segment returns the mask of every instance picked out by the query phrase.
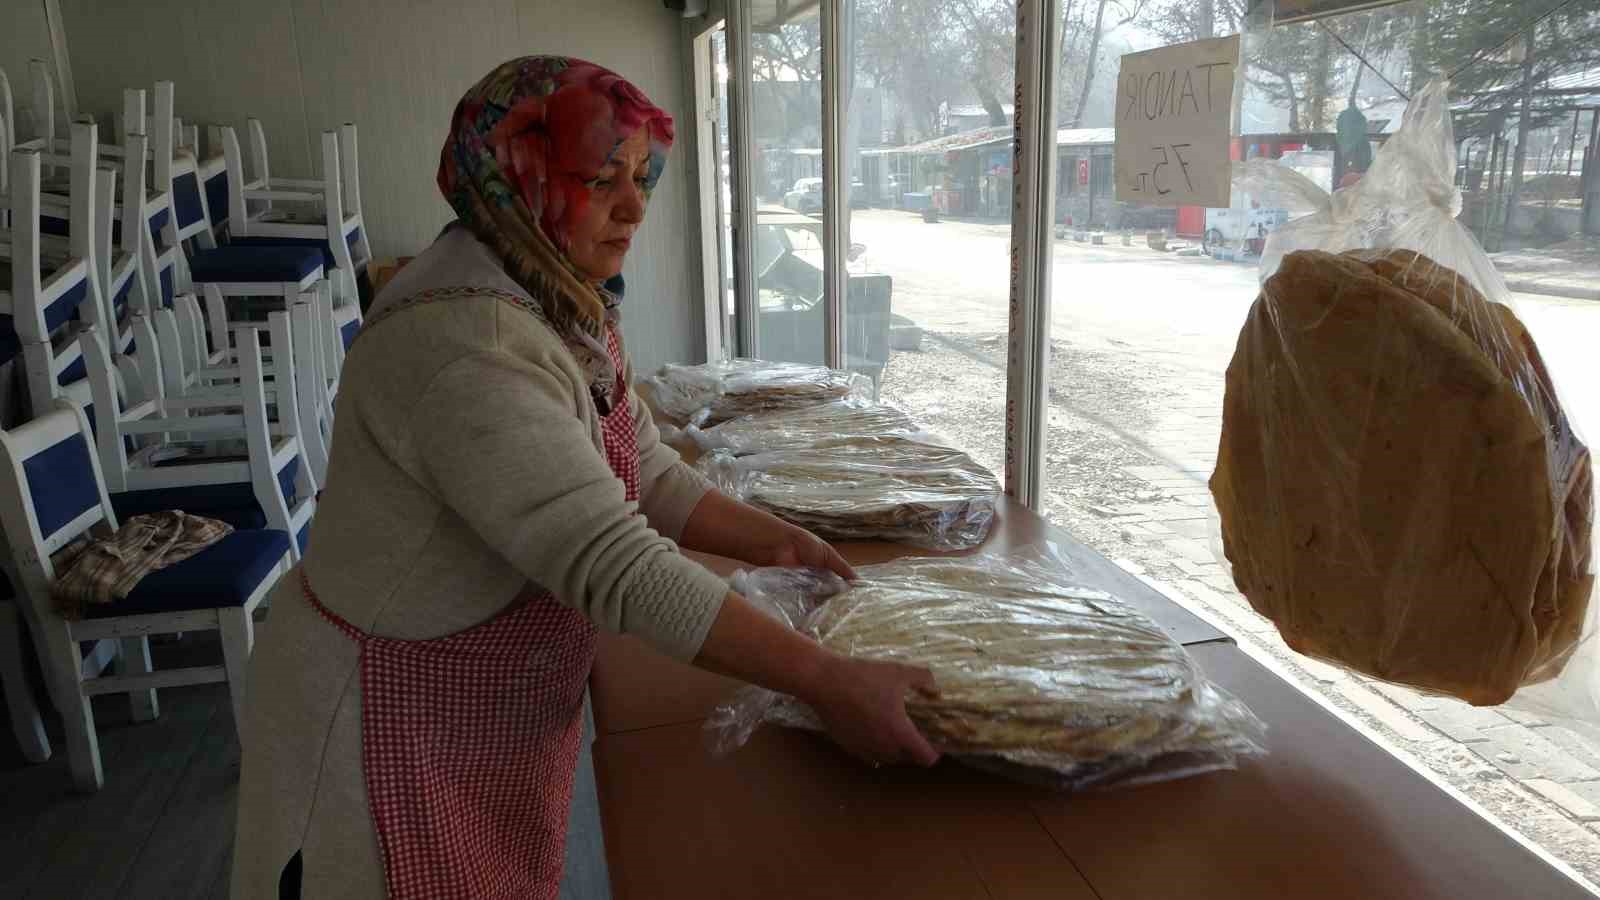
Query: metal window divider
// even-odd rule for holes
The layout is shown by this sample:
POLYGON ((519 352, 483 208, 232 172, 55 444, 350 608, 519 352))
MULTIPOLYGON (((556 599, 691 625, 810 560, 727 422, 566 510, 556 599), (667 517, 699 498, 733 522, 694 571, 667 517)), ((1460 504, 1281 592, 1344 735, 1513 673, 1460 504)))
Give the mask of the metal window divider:
POLYGON ((754 247, 755 209, 750 101, 753 92, 752 37, 747 0, 731 0, 727 3, 726 44, 730 79, 728 87, 729 113, 732 248, 736 309, 736 344, 739 354, 750 357, 760 357, 758 316, 759 306, 754 269, 754 247))
POLYGON ((848 230, 846 219, 850 212, 848 202, 849 174, 843 159, 844 112, 849 106, 848 90, 851 80, 845 77, 844 67, 850 55, 844 37, 846 30, 842 5, 854 0, 821 0, 822 122, 823 209, 824 227, 824 364, 833 369, 844 368, 846 356, 845 339, 845 308, 848 289, 848 230))
POLYGON ((1004 468, 1005 491, 1033 510, 1040 510, 1045 477, 1044 457, 1048 420, 1051 291, 1056 147, 1054 113, 1058 43, 1055 25, 1060 13, 1059 0, 1018 0, 1015 99, 1012 230, 1004 468))

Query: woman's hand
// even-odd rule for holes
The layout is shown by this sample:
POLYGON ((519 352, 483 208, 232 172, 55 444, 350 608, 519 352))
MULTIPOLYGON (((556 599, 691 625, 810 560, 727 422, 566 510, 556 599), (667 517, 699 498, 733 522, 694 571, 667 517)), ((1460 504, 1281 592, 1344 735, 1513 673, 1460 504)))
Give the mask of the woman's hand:
POLYGON ((854 579, 854 572, 845 560, 830 546, 809 532, 715 491, 710 491, 698 504, 683 529, 681 543, 685 548, 738 560, 755 566, 808 567, 830 570, 847 579, 854 579))
POLYGON ((740 556, 742 560, 758 566, 789 567, 803 567, 829 570, 848 580, 856 578, 853 569, 833 547, 806 530, 780 521, 771 533, 753 536, 750 547, 740 556))
POLYGON ((939 755, 913 725, 906 712, 906 697, 910 691, 934 691, 932 675, 925 670, 895 663, 852 659, 834 653, 751 606, 740 594, 729 594, 695 661, 696 666, 794 696, 813 707, 838 744, 870 764, 897 763, 932 765, 939 755))
POLYGON ((931 673, 924 669, 890 662, 863 660, 831 655, 810 696, 803 697, 817 713, 835 741, 848 751, 869 764, 912 764, 927 767, 938 761, 940 755, 917 730, 906 713, 906 695, 911 691, 934 692, 935 686, 931 673))

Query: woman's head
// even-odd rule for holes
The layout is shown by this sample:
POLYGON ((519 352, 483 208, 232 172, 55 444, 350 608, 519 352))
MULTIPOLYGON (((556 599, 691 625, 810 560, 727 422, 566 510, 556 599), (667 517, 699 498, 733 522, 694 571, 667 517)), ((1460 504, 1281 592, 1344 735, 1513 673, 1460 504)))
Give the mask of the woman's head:
POLYGON ((526 57, 502 64, 466 93, 457 107, 441 156, 438 185, 461 219, 498 251, 512 271, 547 264, 549 255, 578 278, 593 285, 618 275, 674 136, 672 119, 625 79, 592 63, 561 57, 526 57))

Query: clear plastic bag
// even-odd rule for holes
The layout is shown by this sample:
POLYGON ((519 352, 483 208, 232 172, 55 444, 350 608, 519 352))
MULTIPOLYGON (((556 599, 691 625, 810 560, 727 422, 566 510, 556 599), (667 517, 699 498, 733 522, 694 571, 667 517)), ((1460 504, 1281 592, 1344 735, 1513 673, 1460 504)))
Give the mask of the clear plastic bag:
POLYGON ((1256 609, 1274 621, 1291 648, 1380 678, 1490 706, 1508 701, 1556 716, 1600 721, 1600 660, 1592 640, 1594 489, 1589 452, 1569 421, 1536 345, 1510 307, 1506 285, 1473 235, 1456 220, 1462 201, 1454 185, 1456 155, 1445 83, 1434 83, 1419 93, 1361 181, 1330 196, 1289 170, 1259 160, 1241 168, 1241 188, 1311 212, 1274 232, 1264 250, 1261 287, 1228 370, 1222 440, 1212 486, 1221 517, 1221 540, 1237 584, 1256 609))
POLYGON ((739 455, 782 450, 806 449, 861 442, 877 438, 903 438, 933 443, 932 436, 922 431, 908 415, 893 407, 849 399, 802 408, 743 416, 706 429, 690 425, 686 433, 705 453, 723 449, 739 455))
POLYGON ((640 382, 652 395, 655 407, 669 422, 706 428, 752 413, 794 409, 849 398, 865 399, 871 396, 872 384, 865 376, 818 366, 747 359, 736 359, 694 366, 666 365, 655 375, 640 382))
POLYGON ((995 475, 958 450, 903 438, 870 438, 822 448, 777 451, 738 457, 723 449, 702 458, 699 467, 721 491, 831 540, 886 540, 937 550, 966 550, 981 544, 990 532, 1001 487, 995 475))
MULTIPOLYGON (((1066 789, 1165 779, 1234 766, 1240 758, 1264 754, 1264 726, 1242 703, 1209 682, 1182 648, 1146 616, 1106 593, 1073 584, 1061 566, 1042 559, 982 556, 907 559, 861 569, 858 581, 847 584, 830 574, 804 570, 763 569, 738 574, 732 587, 776 617, 815 637, 823 646, 847 656, 903 662, 929 668, 939 689, 936 696, 908 695, 907 711, 919 730, 944 754, 1019 780, 1066 789)), ((712 752, 722 754, 743 745, 762 722, 821 730, 813 711, 792 697, 748 686, 716 710, 706 725, 712 752)))

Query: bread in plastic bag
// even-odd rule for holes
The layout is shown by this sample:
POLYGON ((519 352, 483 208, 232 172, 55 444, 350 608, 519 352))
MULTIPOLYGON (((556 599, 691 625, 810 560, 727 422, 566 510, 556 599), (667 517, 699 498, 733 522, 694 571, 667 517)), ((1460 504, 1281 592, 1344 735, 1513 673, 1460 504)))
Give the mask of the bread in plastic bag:
POLYGON ((932 437, 919 429, 910 417, 894 407, 849 399, 795 409, 746 415, 703 430, 691 425, 686 429, 687 435, 703 451, 727 450, 737 455, 782 450, 807 449, 846 443, 856 443, 875 438, 907 438, 932 442, 932 437))
POLYGON ((870 397, 872 384, 865 376, 818 366, 747 359, 738 359, 692 366, 666 365, 654 376, 640 380, 650 393, 656 410, 674 424, 708 427, 752 413, 799 408, 844 399, 870 397))
POLYGON ((994 474, 958 450, 905 438, 870 438, 821 448, 776 451, 739 457, 723 449, 701 458, 698 468, 723 492, 831 540, 884 540, 936 550, 966 550, 981 544, 990 533, 1001 488, 994 474))
MULTIPOLYGON (((1264 754, 1264 726, 1242 703, 1210 683, 1181 646, 1145 615, 1106 593, 1073 584, 1061 566, 1043 560, 993 556, 906 559, 860 569, 858 581, 847 584, 831 573, 808 570, 763 569, 736 574, 732 587, 774 617, 815 637, 825 647, 848 656, 902 662, 931 669, 938 695, 908 694, 906 708, 914 724, 941 753, 1013 778, 1065 789, 1173 778, 1233 766, 1240 758, 1264 754)), ((743 744, 762 722, 820 730, 815 714, 796 699, 752 686, 741 689, 706 722, 712 752, 725 753, 743 744)))
MULTIPOLYGON (((1594 496, 1590 454, 1570 424, 1533 340, 1509 306, 1505 284, 1471 233, 1456 220, 1455 150, 1444 83, 1434 83, 1418 95, 1360 183, 1321 199, 1316 211, 1281 228, 1268 239, 1262 263, 1263 286, 1242 330, 1228 373, 1219 459, 1211 484, 1220 514, 1223 548, 1239 588, 1294 649, 1377 677, 1488 706, 1517 698, 1554 715, 1593 719, 1600 711, 1587 686, 1600 671, 1588 634, 1594 575, 1591 542, 1594 496)), ((1319 199, 1301 176, 1258 162, 1246 167, 1244 182, 1251 194, 1319 199)))

